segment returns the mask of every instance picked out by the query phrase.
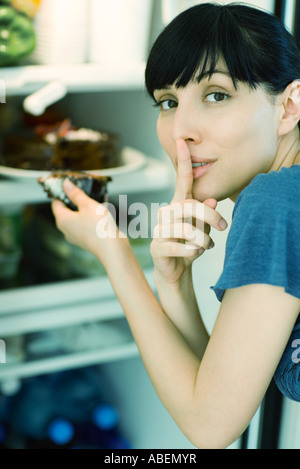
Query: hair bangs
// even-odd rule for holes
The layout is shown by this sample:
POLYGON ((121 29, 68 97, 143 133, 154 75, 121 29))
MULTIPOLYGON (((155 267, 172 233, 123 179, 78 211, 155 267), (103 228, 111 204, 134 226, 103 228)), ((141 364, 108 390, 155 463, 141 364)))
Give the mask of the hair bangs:
POLYGON ((185 11, 169 24, 157 39, 150 53, 146 70, 146 86, 149 93, 152 97, 155 90, 166 88, 174 84, 179 88, 185 87, 191 81, 195 80, 199 83, 204 76, 210 76, 214 73, 218 61, 223 59, 236 89, 238 81, 248 82, 250 87, 255 88, 260 79, 256 72, 255 61, 252 57, 248 39, 243 26, 234 11, 226 6, 211 4, 202 4, 185 11))
MULTIPOLYGON (((180 15, 167 26, 156 41, 150 53, 147 64, 146 71, 146 86, 149 93, 152 97, 155 90, 169 87, 175 83, 177 87, 184 87, 199 74, 199 70, 209 67, 213 69, 218 59, 217 49, 213 47, 215 41, 212 37, 211 28, 217 33, 214 18, 215 15, 209 15, 207 9, 203 9, 203 21, 199 22, 199 14, 194 15, 195 6, 180 15)), ((209 9, 214 10, 214 5, 211 4, 209 9)))

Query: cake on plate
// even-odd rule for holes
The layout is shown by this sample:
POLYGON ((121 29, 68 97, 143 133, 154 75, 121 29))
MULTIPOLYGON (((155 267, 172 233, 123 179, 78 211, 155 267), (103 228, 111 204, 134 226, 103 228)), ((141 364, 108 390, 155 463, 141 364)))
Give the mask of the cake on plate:
POLYGON ((83 128, 77 128, 72 125, 69 119, 67 119, 53 126, 45 125, 40 125, 36 127, 34 132, 15 133, 4 136, 2 154, 0 158, 0 163, 5 166, 27 170, 37 170, 45 171, 60 170, 83 171, 99 170, 117 167, 122 165, 122 160, 120 138, 116 134, 83 128))

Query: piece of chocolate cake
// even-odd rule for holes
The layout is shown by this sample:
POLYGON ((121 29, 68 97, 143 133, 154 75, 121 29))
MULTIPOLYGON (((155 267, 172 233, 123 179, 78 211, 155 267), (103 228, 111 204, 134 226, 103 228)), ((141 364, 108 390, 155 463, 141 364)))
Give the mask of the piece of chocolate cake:
POLYGON ((65 193, 63 188, 63 184, 66 179, 68 179, 84 192, 91 198, 100 203, 104 203, 107 199, 107 184, 113 180, 109 177, 101 176, 97 176, 90 174, 78 172, 63 172, 59 171, 51 173, 49 176, 38 178, 37 180, 49 197, 53 199, 57 199, 63 202, 68 207, 73 210, 77 210, 77 208, 69 199, 65 193))

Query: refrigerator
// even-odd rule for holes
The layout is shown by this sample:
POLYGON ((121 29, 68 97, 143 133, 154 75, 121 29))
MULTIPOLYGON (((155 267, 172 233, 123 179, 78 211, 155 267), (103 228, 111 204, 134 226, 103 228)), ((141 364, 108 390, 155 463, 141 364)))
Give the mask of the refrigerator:
MULTIPOLYGON (((6 230, 11 230, 17 240, 10 258, 0 257, 2 271, 10 272, 0 278, 0 402, 5 415, 24 428, 24 419, 30 419, 30 413, 10 414, 9 406, 27 383, 41 383, 69 372, 90 369, 99 374, 104 401, 116 410, 118 417, 118 430, 132 449, 195 449, 178 428, 159 400, 148 377, 121 309, 104 271, 87 256, 64 243, 49 220, 49 200, 36 182, 36 173, 24 170, 19 172, 1 167, 0 182, 0 219, 6 230)), ((39 91, 44 94, 45 111, 70 119, 78 128, 97 129, 119 135, 125 167, 113 172, 113 180, 109 187, 110 201, 118 205, 122 194, 127 205, 142 201, 145 205, 169 203, 173 196, 175 177, 174 170, 159 143, 156 132, 157 113, 144 89, 144 71, 147 54, 154 40, 162 29, 176 14, 198 2, 187 0, 113 0, 85 0, 76 2, 83 10, 67 23, 71 33, 82 36, 74 57, 67 40, 63 46, 68 53, 60 55, 67 26, 62 20, 70 11, 69 0, 63 0, 65 10, 58 15, 59 2, 42 0, 34 18, 37 37, 37 48, 21 65, 1 69, 2 97, 0 107, 0 130, 2 135, 21 123, 25 109, 33 109, 27 99, 39 91), (45 88, 50 82, 61 95, 49 94, 45 88)), ((293 404, 284 400, 272 384, 265 399, 244 435, 232 445, 231 449, 247 449, 300 447, 300 415, 293 404)), ((211 331, 219 310, 219 304, 210 288, 217 280, 223 266, 226 234, 214 232, 216 248, 208 253, 206 260, 193 264, 195 289, 206 327, 211 331)), ((275 13, 282 18, 290 29, 298 35, 297 21, 300 11, 294 0, 249 2, 275 13)), ((155 291, 148 239, 142 242, 131 240, 146 276, 155 291)), ((27 438, 15 431, 8 443, 17 449, 26 448, 27 438)), ((218 208, 227 220, 231 219, 233 204, 225 200, 218 208)), ((40 121, 26 112, 27 124, 34 125, 40 121)), ((38 398, 29 408, 38 413, 38 398)), ((54 390, 44 407, 56 400, 54 390)), ((149 225, 150 233, 155 217, 153 213, 149 225)), ((23 409, 20 398, 17 404, 23 409)))

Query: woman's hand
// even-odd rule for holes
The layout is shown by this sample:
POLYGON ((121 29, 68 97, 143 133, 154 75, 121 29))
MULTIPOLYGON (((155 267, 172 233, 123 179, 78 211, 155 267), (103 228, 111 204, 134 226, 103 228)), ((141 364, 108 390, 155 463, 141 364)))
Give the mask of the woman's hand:
POLYGON ((209 235, 212 226, 220 231, 226 229, 227 224, 220 214, 216 211, 217 201, 213 199, 206 200, 203 204, 193 199, 192 193, 193 181, 193 171, 191 157, 187 145, 181 138, 177 143, 177 151, 178 161, 176 185, 174 197, 170 205, 161 209, 158 214, 158 225, 154 228, 153 239, 151 246, 151 252, 154 263, 156 275, 168 282, 168 283, 177 284, 186 270, 191 267, 192 263, 207 250, 213 248, 214 244, 209 235))
POLYGON ((102 262, 105 268, 112 256, 116 256, 122 243, 128 242, 125 235, 119 231, 117 226, 113 217, 105 205, 101 204, 90 198, 68 179, 64 183, 64 191, 69 198, 78 208, 77 212, 70 210, 61 202, 57 200, 52 202, 52 209, 56 220, 56 224, 58 228, 69 242, 78 246, 94 255, 102 262))

